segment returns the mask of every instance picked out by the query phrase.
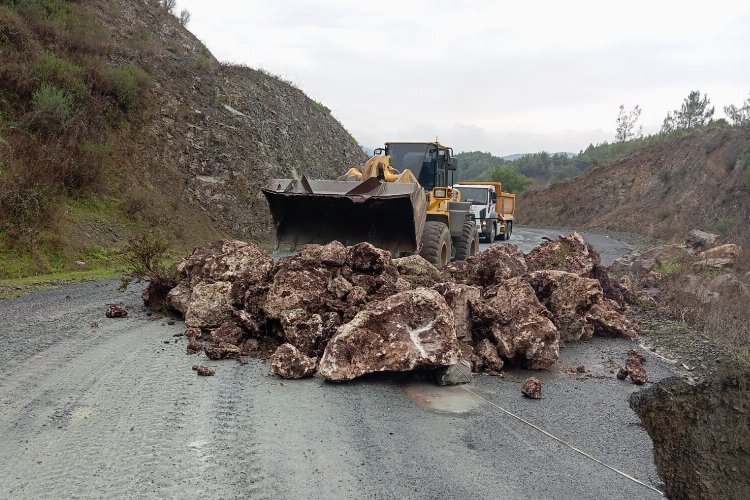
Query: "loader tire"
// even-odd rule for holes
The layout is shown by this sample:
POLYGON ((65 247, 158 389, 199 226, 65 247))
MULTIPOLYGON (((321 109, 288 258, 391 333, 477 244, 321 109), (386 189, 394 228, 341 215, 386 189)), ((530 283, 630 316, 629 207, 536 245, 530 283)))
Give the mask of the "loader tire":
POLYGON ((477 253, 479 248, 479 232, 476 223, 472 221, 464 223, 461 236, 456 246, 456 261, 463 261, 477 253))
POLYGON ((433 221, 426 221, 422 237, 422 247, 420 253, 422 257, 435 266, 438 270, 442 270, 448 263, 451 257, 451 241, 450 232, 447 225, 441 222, 433 221))

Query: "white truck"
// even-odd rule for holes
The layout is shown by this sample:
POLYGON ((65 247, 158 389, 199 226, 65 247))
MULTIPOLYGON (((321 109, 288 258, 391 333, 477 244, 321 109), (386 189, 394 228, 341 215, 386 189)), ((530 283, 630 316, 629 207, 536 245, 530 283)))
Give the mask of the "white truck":
POLYGON ((511 238, 514 218, 516 195, 502 191, 502 184, 498 182, 473 182, 463 181, 453 186, 461 193, 460 202, 471 202, 471 213, 478 226, 480 233, 480 238, 489 243, 496 239, 507 240, 511 238))

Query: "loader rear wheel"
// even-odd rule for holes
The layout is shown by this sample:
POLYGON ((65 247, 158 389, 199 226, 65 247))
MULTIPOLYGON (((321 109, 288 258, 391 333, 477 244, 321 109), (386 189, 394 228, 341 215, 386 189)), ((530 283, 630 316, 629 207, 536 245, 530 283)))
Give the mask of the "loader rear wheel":
POLYGON ((420 253, 421 256, 432 264, 439 270, 443 269, 449 262, 451 255, 451 241, 450 232, 447 225, 441 222, 433 221, 426 221, 422 237, 422 247, 420 253))
POLYGON ((463 226, 461 236, 456 246, 456 261, 464 261, 469 257, 474 255, 478 252, 479 244, 479 232, 476 223, 472 221, 467 221, 463 226))

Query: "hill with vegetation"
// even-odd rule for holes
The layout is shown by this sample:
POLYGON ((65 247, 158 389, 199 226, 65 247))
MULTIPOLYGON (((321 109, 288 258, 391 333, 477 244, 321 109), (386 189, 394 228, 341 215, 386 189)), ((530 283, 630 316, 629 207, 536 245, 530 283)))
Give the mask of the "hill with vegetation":
POLYGON ((158 231, 182 248, 229 236, 263 243, 271 240, 271 222, 259 188, 272 177, 305 174, 315 177, 331 177, 362 161, 365 156, 354 138, 331 115, 327 107, 312 100, 293 85, 263 71, 219 63, 170 10, 175 2, 108 0, 0 0, 0 278, 109 265, 126 239, 143 231, 158 231))
POLYGON ((689 230, 695 228, 717 232, 733 239, 744 239, 750 236, 750 128, 728 125, 722 120, 704 127, 649 139, 646 146, 615 161, 594 166, 579 176, 524 195, 518 200, 519 223, 560 227, 599 228, 637 233, 660 239, 680 238, 689 230))

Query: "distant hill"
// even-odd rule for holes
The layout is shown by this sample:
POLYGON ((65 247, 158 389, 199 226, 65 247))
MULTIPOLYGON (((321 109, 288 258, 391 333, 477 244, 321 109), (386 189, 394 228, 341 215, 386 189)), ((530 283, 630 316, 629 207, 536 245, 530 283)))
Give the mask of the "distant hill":
MULTIPOLYGON (((536 153, 523 153, 521 154, 514 154, 501 157, 504 161, 515 161, 523 157, 528 156, 535 154, 536 153)), ((576 156, 576 154, 571 152, 560 152, 552 154, 556 155, 564 155, 568 157, 568 158, 572 158, 576 156)))

